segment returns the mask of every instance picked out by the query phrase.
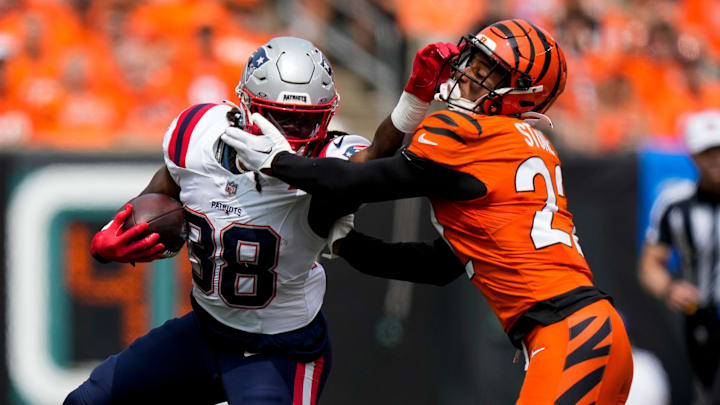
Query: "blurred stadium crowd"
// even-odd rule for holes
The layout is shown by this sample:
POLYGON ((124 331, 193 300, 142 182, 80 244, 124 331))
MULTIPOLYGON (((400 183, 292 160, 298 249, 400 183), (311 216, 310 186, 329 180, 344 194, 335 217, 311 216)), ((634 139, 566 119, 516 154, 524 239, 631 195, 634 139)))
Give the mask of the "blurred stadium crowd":
MULTIPOLYGON (((330 0, 0 0, 0 148, 25 147, 59 149, 157 149, 167 124, 187 105, 230 98, 249 54, 273 35, 290 34, 303 36, 302 27, 290 30, 292 15, 288 16, 288 6, 298 3, 317 17, 311 21, 337 27, 371 54, 379 52, 368 39, 374 19, 362 13, 358 3, 376 9, 393 20, 404 45, 399 66, 407 66, 417 48, 432 40, 456 41, 461 34, 478 31, 484 22, 509 17, 526 18, 554 33, 567 54, 569 70, 568 89, 548 114, 556 121, 556 146, 579 153, 597 154, 634 149, 649 142, 682 148, 679 135, 684 113, 710 108, 720 108, 720 17, 718 0, 548 0, 530 1, 512 0, 485 2, 474 0, 357 0, 346 2, 330 0), (347 9, 344 15, 336 13, 338 7, 347 9)), ((319 47, 324 48, 323 35, 308 35, 319 47)), ((340 82, 343 101, 353 98, 340 82)), ((336 60, 330 51, 330 60, 340 69, 345 62, 336 60)))

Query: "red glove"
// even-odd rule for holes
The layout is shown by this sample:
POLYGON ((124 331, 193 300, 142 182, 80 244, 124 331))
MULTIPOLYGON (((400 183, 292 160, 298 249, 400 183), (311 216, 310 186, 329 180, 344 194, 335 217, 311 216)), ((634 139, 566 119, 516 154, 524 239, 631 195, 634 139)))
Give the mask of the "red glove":
POLYGON ((413 68, 410 78, 405 87, 405 91, 413 95, 426 102, 432 102, 436 90, 436 84, 445 82, 450 77, 451 69, 444 64, 446 60, 460 53, 459 47, 452 43, 437 42, 426 46, 422 49, 418 51, 413 62, 413 68))
POLYGON ((112 222, 102 230, 95 234, 91 244, 90 252, 96 259, 106 262, 110 261, 123 263, 134 262, 148 262, 164 257, 162 253, 165 249, 164 244, 158 242, 159 234, 155 232, 140 239, 136 239, 146 232, 149 226, 147 222, 142 222, 123 232, 122 228, 125 221, 130 215, 134 206, 126 204, 124 210, 118 212, 112 222))

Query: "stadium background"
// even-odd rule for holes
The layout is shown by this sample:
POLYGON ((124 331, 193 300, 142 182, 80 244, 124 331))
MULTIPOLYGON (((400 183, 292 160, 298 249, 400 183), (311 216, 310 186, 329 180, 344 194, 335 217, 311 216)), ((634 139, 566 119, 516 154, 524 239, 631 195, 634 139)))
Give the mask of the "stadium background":
MULTIPOLYGON (((334 67, 342 105, 331 127, 371 137, 376 124, 390 111, 404 83, 415 50, 433 40, 453 41, 491 21, 512 16, 528 19, 554 33, 568 56, 569 80, 565 93, 549 112, 557 129, 548 131, 563 158, 566 187, 584 250, 600 287, 613 295, 628 321, 634 345, 656 352, 671 379, 673 404, 690 404, 692 389, 678 319, 640 289, 636 279, 637 250, 652 199, 664 185, 695 175, 681 144, 682 123, 687 112, 720 107, 720 17, 718 0, 593 1, 581 0, 500 1, 454 0, 226 0, 222 1, 170 0, 0 0, 0 224, 1 308, 0 361, 0 404, 55 404, 86 376, 95 363, 167 318, 187 311, 190 274, 184 257, 134 267, 96 264, 87 255, 88 240, 122 203, 138 193, 161 162, 160 143, 166 126, 186 105, 234 98, 233 91, 249 53, 273 36, 288 34, 308 38, 325 51, 334 67)), ((342 260, 326 263, 329 281, 325 307, 334 341, 335 363, 323 404, 506 404, 512 402, 522 381, 522 364, 512 364, 513 350, 478 292, 464 279, 443 289, 369 278, 350 270, 342 260)), ((358 228, 376 236, 400 240, 434 238, 423 199, 368 205, 358 216, 358 228)))

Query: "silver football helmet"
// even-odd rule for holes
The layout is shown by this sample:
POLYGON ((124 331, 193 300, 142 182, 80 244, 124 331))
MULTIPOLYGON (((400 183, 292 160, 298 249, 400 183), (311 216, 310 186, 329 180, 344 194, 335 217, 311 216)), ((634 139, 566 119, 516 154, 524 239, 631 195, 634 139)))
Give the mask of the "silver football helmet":
POLYGON ((236 94, 249 108, 251 112, 258 112, 278 127, 294 149, 306 153, 310 152, 308 143, 325 139, 329 122, 334 113, 339 101, 332 69, 329 62, 320 50, 307 40, 293 37, 276 37, 257 49, 249 59, 239 83, 236 88, 236 94))

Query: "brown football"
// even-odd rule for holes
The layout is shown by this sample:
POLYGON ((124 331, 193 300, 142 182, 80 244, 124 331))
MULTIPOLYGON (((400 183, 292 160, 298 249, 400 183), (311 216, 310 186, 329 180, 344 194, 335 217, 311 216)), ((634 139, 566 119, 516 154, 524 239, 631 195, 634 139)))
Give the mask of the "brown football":
POLYGON ((150 225, 146 234, 157 233, 160 235, 159 241, 165 245, 166 249, 165 255, 168 257, 172 256, 180 250, 186 241, 188 228, 185 220, 183 204, 165 194, 157 193, 142 194, 128 202, 133 205, 132 213, 126 220, 123 228, 128 229, 138 223, 146 222, 150 225))

